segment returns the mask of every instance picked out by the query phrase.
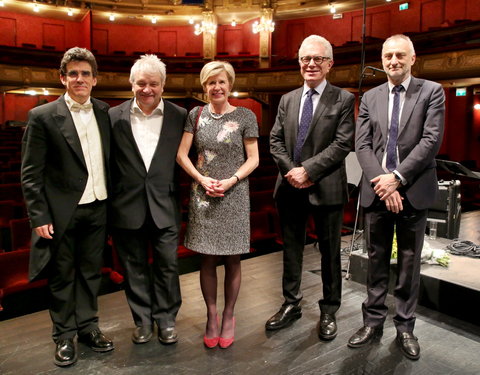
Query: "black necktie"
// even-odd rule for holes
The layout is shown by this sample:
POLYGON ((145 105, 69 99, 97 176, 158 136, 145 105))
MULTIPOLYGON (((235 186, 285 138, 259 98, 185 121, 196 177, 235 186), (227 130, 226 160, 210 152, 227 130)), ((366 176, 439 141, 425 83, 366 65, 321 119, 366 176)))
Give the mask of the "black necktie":
POLYGON ((389 136, 387 145, 387 149, 386 166, 389 171, 395 170, 397 163, 397 157, 396 153, 398 133, 399 122, 400 106, 400 93, 403 89, 403 85, 396 85, 392 90, 394 94, 393 106, 390 124, 389 132, 389 136))
POLYGON ((310 124, 312 120, 313 114, 313 105, 312 96, 317 93, 314 89, 310 89, 307 93, 307 97, 305 100, 303 107, 299 126, 296 143, 294 151, 294 161, 299 163, 301 158, 301 153, 310 124))

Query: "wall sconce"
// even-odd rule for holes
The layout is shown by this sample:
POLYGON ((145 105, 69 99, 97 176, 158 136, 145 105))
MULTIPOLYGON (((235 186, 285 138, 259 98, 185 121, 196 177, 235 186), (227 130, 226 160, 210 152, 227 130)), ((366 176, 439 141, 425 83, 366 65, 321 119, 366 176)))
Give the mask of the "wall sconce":
POLYGON ((113 22, 114 20, 115 22, 115 15, 114 14, 110 14, 109 19, 109 20, 113 22))
POLYGON ((71 8, 69 8, 67 12, 68 17, 69 16, 73 16, 73 12, 71 8))
POLYGON ((152 24, 156 24, 157 22, 157 17, 153 16, 155 17, 152 17, 151 22, 152 24))
POLYGON ((194 35, 199 35, 203 33, 209 33, 213 35, 216 34, 217 25, 211 22, 206 21, 202 21, 201 24, 195 24, 194 35))
POLYGON ((328 4, 330 5, 330 13, 335 14, 336 12, 336 8, 334 4, 332 3, 328 4))
POLYGON ((233 27, 235 27, 237 24, 235 20, 232 20, 231 25, 233 27))
POLYGON ((256 34, 263 31, 273 32, 275 29, 275 24, 272 20, 268 19, 267 21, 263 15, 260 20, 260 23, 259 21, 255 21, 252 25, 252 31, 255 35, 256 34))
POLYGON ((40 11, 39 5, 35 3, 34 2, 33 11, 37 13, 40 11))

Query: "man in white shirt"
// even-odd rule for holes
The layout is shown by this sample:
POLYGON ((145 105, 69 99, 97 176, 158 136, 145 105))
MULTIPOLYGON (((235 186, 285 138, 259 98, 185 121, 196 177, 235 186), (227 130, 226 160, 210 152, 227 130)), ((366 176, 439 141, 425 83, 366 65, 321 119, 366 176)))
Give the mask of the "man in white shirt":
POLYGON ((172 344, 178 341, 175 325, 176 317, 181 304, 181 299, 177 261, 178 234, 180 223, 179 193, 175 158, 182 135, 187 113, 185 109, 162 99, 166 76, 165 64, 154 55, 143 55, 131 68, 130 80, 134 97, 109 111, 112 124, 112 155, 111 159, 112 181, 112 191, 110 217, 114 244, 126 273, 126 294, 135 325, 131 340, 138 345, 150 341, 156 324, 158 328, 158 340, 164 344, 172 344), (151 256, 151 269, 149 264, 151 256))
POLYGON ((30 110, 26 131, 23 139, 22 184, 27 209, 33 230, 30 260, 30 280, 47 275, 51 298, 50 313, 53 324, 53 337, 56 347, 54 363, 60 366, 69 366, 77 361, 77 351, 74 339, 78 334, 78 341, 83 342, 99 353, 114 349, 113 343, 98 329, 97 300, 101 279, 101 268, 106 241, 106 227, 108 168, 110 145, 110 127, 108 115, 108 104, 91 97, 91 91, 97 81, 97 64, 91 52, 82 48, 75 47, 65 53, 60 66, 60 79, 67 92, 55 101, 30 110))

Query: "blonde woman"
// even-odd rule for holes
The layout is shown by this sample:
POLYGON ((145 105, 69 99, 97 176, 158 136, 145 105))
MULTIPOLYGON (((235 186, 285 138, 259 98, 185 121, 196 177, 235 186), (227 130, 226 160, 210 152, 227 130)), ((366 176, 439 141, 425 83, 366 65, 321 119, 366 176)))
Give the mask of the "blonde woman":
POLYGON ((193 179, 190 201, 189 218, 185 240, 186 247, 202 254, 200 277, 201 288, 207 309, 207 320, 204 344, 209 348, 217 347, 227 348, 233 343, 235 326, 234 309, 241 283, 241 270, 240 255, 249 252, 250 247, 249 200, 249 189, 247 177, 258 165, 259 159, 257 142, 258 132, 257 120, 253 112, 248 109, 231 105, 228 100, 235 78, 233 67, 228 62, 212 61, 204 66, 200 74, 200 80, 209 101, 207 105, 195 108, 190 112, 177 156, 177 161, 193 179), (217 312, 217 264, 222 260, 225 267, 225 301, 221 324, 217 312), (198 156, 195 166, 188 155, 192 145, 198 156))

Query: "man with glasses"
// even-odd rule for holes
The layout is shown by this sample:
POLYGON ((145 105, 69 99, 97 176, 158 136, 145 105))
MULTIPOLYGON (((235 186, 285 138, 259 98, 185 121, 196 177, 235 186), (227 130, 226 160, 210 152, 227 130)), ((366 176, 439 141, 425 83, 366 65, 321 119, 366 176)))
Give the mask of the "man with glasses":
POLYGON ((57 366, 71 366, 77 359, 75 336, 96 352, 107 352, 114 348, 113 343, 98 329, 97 300, 101 279, 101 268, 106 240, 106 211, 108 164, 110 141, 110 127, 107 104, 90 96, 92 88, 97 84, 97 66, 95 58, 91 52, 82 48, 74 47, 64 54, 60 68, 60 79, 67 92, 55 101, 31 109, 22 145, 22 186, 28 213, 33 230, 32 234, 29 276, 31 280, 40 277, 47 276, 51 296, 50 313, 53 324, 52 336, 56 346, 54 361, 57 366))
POLYGON ((300 70, 304 80, 304 86, 282 96, 278 109, 276 120, 270 135, 270 147, 272 155, 279 169, 279 174, 274 193, 281 222, 284 247, 283 293, 284 303, 278 312, 267 321, 266 330, 275 330, 283 328, 302 315, 300 303, 303 296, 300 289, 302 274, 303 253, 306 240, 307 219, 312 215, 320 251, 323 288, 323 298, 319 300, 320 312, 320 320, 317 326, 317 333, 321 340, 332 340, 338 335, 335 315, 340 306, 342 280, 340 258, 341 229, 343 217, 343 207, 348 198, 346 170, 344 160, 353 147, 354 123, 354 95, 328 83, 326 76, 333 65, 332 45, 324 38, 317 35, 311 35, 302 42, 299 51, 300 70))

